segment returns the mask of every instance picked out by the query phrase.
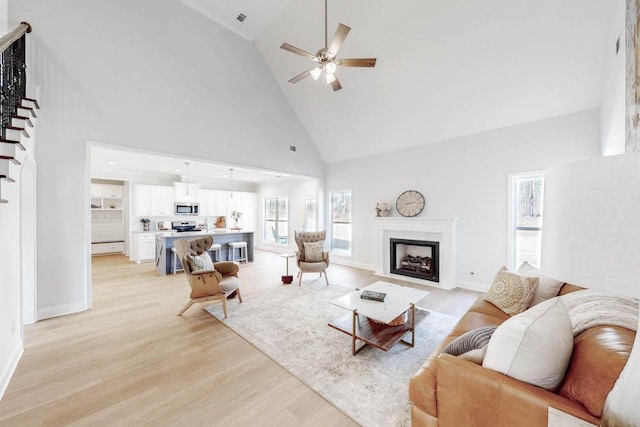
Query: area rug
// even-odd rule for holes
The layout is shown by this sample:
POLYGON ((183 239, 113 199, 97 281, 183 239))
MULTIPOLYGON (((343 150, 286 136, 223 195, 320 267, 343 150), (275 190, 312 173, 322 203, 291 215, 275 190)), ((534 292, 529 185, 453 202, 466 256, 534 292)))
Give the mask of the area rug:
POLYGON ((451 316, 431 311, 429 316, 416 327, 416 346, 412 348, 399 343, 386 353, 369 346, 355 356, 351 356, 351 337, 328 326, 328 322, 349 312, 328 302, 347 293, 349 289, 333 286, 326 287, 318 281, 314 284, 284 286, 253 295, 240 304, 235 300, 229 301, 228 310, 229 318, 224 319, 221 304, 209 306, 206 310, 360 424, 364 426, 410 426, 410 407, 408 399, 408 384, 410 378, 453 327, 457 319, 451 316))

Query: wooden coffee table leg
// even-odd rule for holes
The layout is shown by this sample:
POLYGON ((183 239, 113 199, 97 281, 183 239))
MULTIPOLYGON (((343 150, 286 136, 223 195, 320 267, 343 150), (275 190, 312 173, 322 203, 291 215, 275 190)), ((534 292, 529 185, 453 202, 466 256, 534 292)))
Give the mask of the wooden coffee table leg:
POLYGON ((414 347, 415 341, 415 304, 412 303, 411 306, 411 328, 412 334, 411 347, 414 347))

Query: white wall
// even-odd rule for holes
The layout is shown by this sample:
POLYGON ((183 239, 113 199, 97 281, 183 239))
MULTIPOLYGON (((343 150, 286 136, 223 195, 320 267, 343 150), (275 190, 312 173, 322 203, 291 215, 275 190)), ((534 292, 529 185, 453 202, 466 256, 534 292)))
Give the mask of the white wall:
POLYGON ((316 198, 318 201, 318 211, 320 214, 322 207, 322 200, 320 200, 321 188, 321 182, 316 179, 290 178, 282 178, 281 182, 266 184, 260 184, 258 192, 258 224, 257 237, 258 247, 264 249, 279 252, 293 252, 298 249, 294 240, 294 231, 302 231, 304 223, 304 201, 308 198, 316 198), (289 219, 288 230, 289 238, 288 245, 276 245, 264 242, 264 202, 266 198, 277 198, 288 198, 289 219))
POLYGON ((26 20, 33 25, 30 69, 42 88, 40 95, 38 170, 38 317, 44 318, 86 309, 88 305, 87 283, 89 279, 89 169, 87 165, 88 140, 179 156, 185 152, 207 160, 319 176, 324 173, 324 165, 306 133, 298 121, 254 45, 218 26, 182 4, 172 0, 155 1, 152 8, 148 3, 120 0, 87 4, 81 0, 65 0, 54 3, 44 0, 25 2, 11 1, 9 5, 10 23, 26 20), (297 153, 289 153, 289 145, 297 145, 297 153))
MULTIPOLYGON (((455 139, 329 165, 326 174, 326 193, 347 189, 353 190, 353 247, 351 263, 358 265, 374 265, 376 258, 374 208, 377 202, 388 202, 394 205, 399 193, 409 189, 419 190, 425 197, 427 204, 421 216, 434 219, 457 217, 457 283, 488 288, 499 268, 507 263, 507 198, 508 174, 513 172, 539 170, 561 162, 598 156, 600 149, 598 110, 592 110, 455 139)), ((398 215, 394 208, 393 215, 398 215)))
POLYGON ((0 185, 2 185, 2 197, 10 202, 8 204, 0 204, 0 399, 8 384, 14 369, 22 353, 21 322, 21 247, 20 232, 21 218, 20 183, 9 183, 2 181, 0 185))
POLYGON ((626 119, 625 112, 625 70, 626 58, 625 49, 626 43, 625 38, 626 34, 625 27, 625 0, 611 0, 610 4, 612 9, 610 26, 607 33, 604 68, 603 97, 601 104, 601 121, 602 155, 608 155, 621 154, 625 152, 625 123, 626 119), (616 56, 615 45, 618 36, 620 40, 620 49, 616 56))

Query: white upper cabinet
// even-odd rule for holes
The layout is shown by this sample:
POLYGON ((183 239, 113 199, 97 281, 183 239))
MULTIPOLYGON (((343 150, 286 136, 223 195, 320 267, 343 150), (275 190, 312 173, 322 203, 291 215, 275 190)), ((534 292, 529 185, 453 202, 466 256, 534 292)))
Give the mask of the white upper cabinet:
POLYGON ((187 184, 188 183, 174 182, 175 194, 175 198, 174 202, 195 202, 199 200, 199 188, 200 184, 191 183, 187 184))
POLYGON ((91 183, 91 198, 103 198, 122 199, 123 195, 124 187, 121 185, 97 184, 91 183))
POLYGON ((200 215, 211 216, 227 216, 227 200, 228 192, 219 190, 199 190, 199 194, 198 201, 200 205, 200 215))
POLYGON ((174 187, 147 185, 138 185, 133 185, 133 211, 135 216, 174 216, 174 206, 175 192, 174 187))
POLYGON ((233 191, 233 198, 229 197, 228 202, 227 227, 235 227, 236 224, 231 215, 232 210, 237 210, 242 214, 238 222, 238 227, 244 230, 253 231, 257 229, 257 194, 249 192, 237 192, 233 191))

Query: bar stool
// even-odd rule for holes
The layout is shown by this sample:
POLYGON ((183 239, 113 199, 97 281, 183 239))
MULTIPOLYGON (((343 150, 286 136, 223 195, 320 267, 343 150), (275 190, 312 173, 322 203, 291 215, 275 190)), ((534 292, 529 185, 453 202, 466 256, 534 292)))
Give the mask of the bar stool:
POLYGON ((215 243, 211 245, 211 246, 208 250, 208 252, 211 252, 213 262, 217 262, 221 261, 221 248, 222 248, 221 244, 215 243))
POLYGON ((242 241, 240 242, 228 242, 228 261, 247 261, 247 242, 242 241), (239 258, 236 258, 236 249, 238 249, 239 254, 239 258))
POLYGON ((174 246, 171 248, 172 256, 172 261, 171 270, 174 275, 175 275, 178 270, 183 270, 181 262, 179 262, 177 252, 174 246))

